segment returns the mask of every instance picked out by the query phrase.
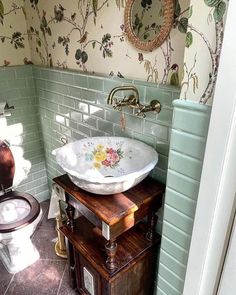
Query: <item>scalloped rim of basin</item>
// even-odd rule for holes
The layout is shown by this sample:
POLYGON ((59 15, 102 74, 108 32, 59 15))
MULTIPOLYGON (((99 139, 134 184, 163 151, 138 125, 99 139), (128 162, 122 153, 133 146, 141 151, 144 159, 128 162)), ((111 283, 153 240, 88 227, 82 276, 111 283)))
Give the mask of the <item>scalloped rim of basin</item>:
POLYGON ((56 156, 57 163, 62 167, 64 171, 73 176, 77 178, 88 182, 95 183, 104 184, 121 182, 126 181, 131 178, 137 178, 144 174, 148 173, 154 168, 158 161, 158 154, 155 149, 148 145, 138 140, 130 138, 124 137, 117 137, 113 136, 107 137, 106 136, 102 137, 101 136, 99 137, 91 137, 85 138, 66 144, 66 145, 52 151, 52 154, 56 156), (67 148, 71 146, 76 142, 78 142, 83 143, 93 139, 97 141, 101 140, 116 139, 117 141, 122 140, 124 140, 130 142, 131 146, 137 144, 141 146, 142 147, 150 153, 152 159, 149 164, 146 165, 141 169, 137 171, 126 174, 121 176, 109 177, 103 176, 105 177, 90 177, 87 175, 81 174, 75 171, 69 169, 64 166, 62 162, 58 159, 58 152, 63 149, 69 149, 67 148))

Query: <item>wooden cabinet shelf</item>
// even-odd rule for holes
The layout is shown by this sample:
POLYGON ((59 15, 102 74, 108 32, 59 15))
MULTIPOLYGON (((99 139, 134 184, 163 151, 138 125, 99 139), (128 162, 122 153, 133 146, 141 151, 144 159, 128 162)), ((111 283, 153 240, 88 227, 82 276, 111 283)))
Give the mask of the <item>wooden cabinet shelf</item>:
POLYGON ((84 191, 74 186, 67 176, 64 175, 53 180, 66 191, 67 212, 68 220, 67 224, 61 227, 60 230, 66 238, 69 260, 70 270, 71 286, 77 290, 79 294, 94 295, 147 295, 152 294, 157 256, 160 240, 160 236, 155 233, 156 217, 155 212, 161 207, 162 197, 165 187, 161 184, 149 178, 146 179, 135 187, 123 193, 117 194, 110 196, 99 196, 84 191), (75 219, 75 210, 79 212, 79 217, 75 219), (142 221, 147 215, 147 223, 142 221))

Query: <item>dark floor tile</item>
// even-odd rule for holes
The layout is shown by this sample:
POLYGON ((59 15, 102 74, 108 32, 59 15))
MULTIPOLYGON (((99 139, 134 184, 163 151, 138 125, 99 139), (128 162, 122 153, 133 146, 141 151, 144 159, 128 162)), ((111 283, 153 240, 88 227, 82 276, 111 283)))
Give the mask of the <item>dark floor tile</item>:
POLYGON ((15 275, 6 294, 7 295, 36 295, 40 294, 41 295, 56 295, 65 267, 66 262, 64 261, 40 260, 38 260, 35 264, 20 272, 15 275))
POLYGON ((43 212, 42 216, 42 220, 41 221, 39 224, 39 226, 54 228, 55 228, 55 223, 56 225, 55 218, 51 219, 48 219, 49 202, 49 200, 48 200, 46 201, 45 201, 40 204, 43 212))
POLYGON ((4 293, 8 286, 13 276, 13 274, 8 273, 1 261, 0 262, 0 289, 2 293, 0 294, 4 294, 4 293))
POLYGON ((45 229, 44 227, 40 227, 35 235, 33 236, 32 241, 35 246, 38 250, 40 255, 40 259, 57 259, 55 260, 62 259, 56 255, 55 252, 54 248, 55 246, 55 240, 57 237, 57 233, 55 229, 45 229))
POLYGON ((68 264, 66 266, 65 272, 64 272, 60 288, 57 295, 73 295, 78 294, 77 292, 70 287, 69 281, 68 264))

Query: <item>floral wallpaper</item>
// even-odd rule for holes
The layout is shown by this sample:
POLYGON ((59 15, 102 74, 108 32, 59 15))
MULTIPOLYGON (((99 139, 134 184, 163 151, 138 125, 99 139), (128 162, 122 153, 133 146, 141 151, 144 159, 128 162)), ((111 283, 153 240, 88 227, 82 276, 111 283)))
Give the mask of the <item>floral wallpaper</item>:
POLYGON ((180 0, 178 13, 174 27, 166 41, 161 47, 151 52, 142 52, 136 49, 127 39, 124 30, 124 12, 125 0, 100 0, 96 1, 88 0, 81 0, 73 1, 63 0, 59 1, 35 0, 28 0, 25 5, 27 20, 29 39, 32 52, 32 59, 36 64, 73 69, 120 77, 139 79, 164 84, 169 83, 179 85, 179 76, 182 71, 185 41, 185 32, 178 29, 178 17, 187 13, 189 5, 189 0, 180 0))
POLYGON ((187 32, 186 37, 186 44, 183 68, 183 79, 181 85, 181 99, 190 99, 203 104, 211 104, 212 102, 220 57, 220 53, 223 40, 224 23, 225 21, 228 2, 227 0, 205 0, 197 1, 191 0, 189 11, 187 32))
POLYGON ((0 66, 17 65, 26 63, 26 64, 30 62, 30 50, 28 40, 26 24, 25 16, 24 1, 22 0, 8 1, 10 0, 0 0, 0 66))
MULTIPOLYGON (((220 53, 223 37, 223 32, 228 0, 174 0, 175 11, 173 29, 164 43, 152 52, 146 52, 136 49, 127 39, 124 28, 124 14, 125 0, 63 0, 59 1, 53 0, 0 0, 0 66, 14 65, 32 62, 36 64, 51 67, 68 68, 91 73, 137 79, 162 84, 169 84, 181 87, 181 98, 195 101, 205 104, 211 104, 216 80, 220 53)), ((150 5, 153 0, 142 0, 141 4, 150 5)))

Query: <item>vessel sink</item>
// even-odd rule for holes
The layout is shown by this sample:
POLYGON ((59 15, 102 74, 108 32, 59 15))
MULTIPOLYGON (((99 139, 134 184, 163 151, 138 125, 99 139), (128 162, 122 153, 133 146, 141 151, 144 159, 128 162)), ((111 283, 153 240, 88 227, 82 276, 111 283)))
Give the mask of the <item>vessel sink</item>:
POLYGON ((157 163, 158 159, 158 154, 152 147, 137 140, 123 137, 91 137, 75 141, 53 151, 57 162, 68 175, 73 183, 84 190, 97 194, 108 195, 125 191, 134 186, 144 179, 154 167, 157 163))

